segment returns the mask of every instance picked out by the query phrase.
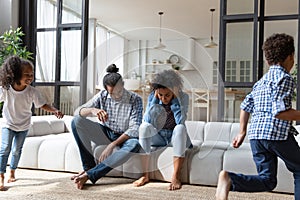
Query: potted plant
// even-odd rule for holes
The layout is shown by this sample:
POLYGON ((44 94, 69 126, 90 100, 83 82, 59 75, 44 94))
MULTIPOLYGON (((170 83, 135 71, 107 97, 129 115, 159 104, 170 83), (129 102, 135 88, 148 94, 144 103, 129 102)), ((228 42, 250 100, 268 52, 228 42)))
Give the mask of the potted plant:
MULTIPOLYGON (((1 67, 6 58, 13 55, 17 55, 22 58, 27 59, 32 59, 32 54, 31 52, 27 50, 26 46, 23 45, 22 36, 26 35, 22 32, 22 31, 20 27, 19 27, 15 29, 10 28, 10 30, 5 31, 0 37, 0 65, 1 67)), ((2 110, 3 102, 0 102, 0 117, 2 117, 2 110)))

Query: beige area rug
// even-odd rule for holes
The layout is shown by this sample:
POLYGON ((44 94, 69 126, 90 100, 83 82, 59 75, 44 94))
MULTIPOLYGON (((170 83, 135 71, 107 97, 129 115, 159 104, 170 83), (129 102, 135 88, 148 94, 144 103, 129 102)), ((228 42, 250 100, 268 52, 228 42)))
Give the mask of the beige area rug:
MULTIPOLYGON (((132 186, 133 179, 110 177, 105 177, 101 179, 94 185, 88 183, 83 191, 76 189, 75 184, 69 178, 74 174, 70 173, 66 173, 49 171, 17 169, 16 174, 17 181, 13 183, 6 183, 7 191, 0 191, 0 200, 40 200, 44 199, 49 200, 79 200, 84 199, 91 200, 110 199, 120 200, 124 199, 137 200, 173 200, 177 199, 198 200, 214 200, 215 187, 210 187, 190 185, 183 185, 182 190, 172 191, 167 191, 168 183, 162 182, 153 182, 146 185, 146 186, 137 188, 132 186)), ((239 200, 243 199, 252 200, 293 200, 293 195, 276 193, 243 193, 231 192, 229 198, 231 200, 239 200)))

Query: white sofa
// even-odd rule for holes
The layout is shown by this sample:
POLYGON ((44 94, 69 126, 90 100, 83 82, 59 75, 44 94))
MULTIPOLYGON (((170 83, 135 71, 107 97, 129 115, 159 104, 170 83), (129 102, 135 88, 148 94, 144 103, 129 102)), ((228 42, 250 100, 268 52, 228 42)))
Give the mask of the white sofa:
MULTIPOLYGON (((232 138, 239 132, 239 124, 227 122, 210 122, 206 123, 201 121, 187 121, 186 123, 189 134, 193 144, 194 148, 188 150, 182 171, 182 180, 184 183, 204 185, 216 186, 218 174, 222 169, 249 174, 256 174, 256 168, 252 158, 249 142, 247 138, 240 148, 234 149, 231 145, 232 138)), ((73 116, 66 116, 62 119, 58 119, 53 116, 32 116, 32 126, 25 141, 19 167, 24 168, 33 168, 60 171, 77 172, 82 170, 79 152, 71 131, 70 124, 73 116)), ((150 177, 155 180, 170 181, 173 172, 172 155, 172 147, 165 147, 154 149, 150 162, 151 170, 150 177)), ((137 178, 142 174, 141 161, 137 153, 128 161, 118 168, 111 171, 107 176, 122 176, 132 178, 137 178)), ((283 162, 279 159, 278 168, 278 184, 274 191, 293 193, 293 176, 286 168, 283 162)), ((100 155, 105 146, 97 146, 94 151, 96 156, 100 155)))

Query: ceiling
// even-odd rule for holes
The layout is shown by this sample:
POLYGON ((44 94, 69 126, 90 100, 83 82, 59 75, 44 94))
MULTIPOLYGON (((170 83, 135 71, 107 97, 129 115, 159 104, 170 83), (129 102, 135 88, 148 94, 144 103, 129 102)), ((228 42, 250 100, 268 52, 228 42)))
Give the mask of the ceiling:
MULTIPOLYGON (((124 36, 128 39, 139 40, 157 40, 159 36, 159 17, 158 12, 163 10, 162 23, 162 39, 166 40, 183 37, 209 40, 211 32, 211 14, 210 9, 215 8, 213 15, 213 37, 217 40, 219 33, 219 22, 220 0, 133 0, 90 0, 90 18, 96 18, 99 23, 107 27, 111 30, 124 36)), ((281 0, 268 0, 266 3, 266 15, 291 14, 298 13, 298 0, 289 0, 289 4, 281 0)), ((289 23, 277 22, 266 27, 265 32, 265 36, 275 32, 286 32, 291 34, 295 34, 297 22, 289 23)), ((232 12, 237 11, 246 13, 253 8, 253 0, 244 1, 230 0, 230 8, 232 12)), ((238 31, 244 31, 249 32, 247 26, 238 31)), ((245 35, 249 35, 239 32, 232 35, 245 35)))
POLYGON ((129 39, 144 39, 148 40, 157 39, 159 35, 159 17, 158 12, 163 11, 164 13, 162 17, 162 39, 171 39, 179 37, 190 37, 198 39, 208 38, 210 37, 211 15, 210 9, 215 8, 216 10, 213 14, 213 31, 214 35, 218 35, 219 25, 219 0, 137 0, 90 0, 90 18, 96 18, 99 23, 110 28, 112 30, 123 35, 129 39))

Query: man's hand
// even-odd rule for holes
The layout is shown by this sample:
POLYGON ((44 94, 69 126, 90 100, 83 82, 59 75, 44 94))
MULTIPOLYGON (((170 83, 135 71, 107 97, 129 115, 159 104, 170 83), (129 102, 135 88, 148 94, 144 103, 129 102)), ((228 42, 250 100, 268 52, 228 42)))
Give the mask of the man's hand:
POLYGON ((100 163, 105 160, 108 156, 112 154, 113 150, 116 146, 114 143, 110 143, 104 150, 101 154, 98 160, 99 160, 99 164, 100 163))
POLYGON ((243 142, 246 135, 247 134, 239 133, 233 140, 232 144, 234 148, 236 148, 240 147, 240 146, 243 142))
POLYGON ((101 109, 94 108, 92 112, 94 116, 95 114, 101 122, 106 122, 108 120, 108 116, 107 112, 101 109))

